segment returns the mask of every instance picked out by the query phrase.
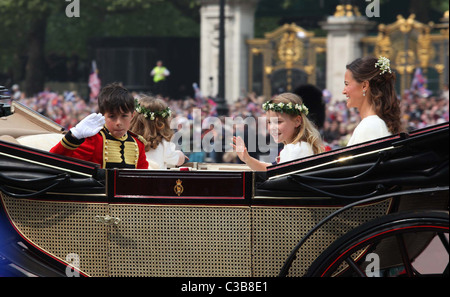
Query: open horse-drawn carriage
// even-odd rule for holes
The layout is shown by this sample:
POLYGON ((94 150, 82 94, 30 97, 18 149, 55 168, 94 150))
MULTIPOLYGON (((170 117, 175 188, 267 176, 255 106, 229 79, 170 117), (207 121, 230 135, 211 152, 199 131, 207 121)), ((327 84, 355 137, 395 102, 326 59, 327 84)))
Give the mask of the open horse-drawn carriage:
POLYGON ((182 169, 158 170, 101 169, 95 164, 52 154, 43 146, 45 139, 52 139, 52 146, 64 132, 59 126, 14 101, 11 114, 0 119, 0 211, 0 274, 9 275, 63 276, 70 275, 93 276, 225 276, 229 277, 292 276, 448 275, 449 191, 448 153, 449 122, 408 133, 396 135, 272 166, 265 172, 254 172, 242 165, 226 164, 190 163, 182 169))

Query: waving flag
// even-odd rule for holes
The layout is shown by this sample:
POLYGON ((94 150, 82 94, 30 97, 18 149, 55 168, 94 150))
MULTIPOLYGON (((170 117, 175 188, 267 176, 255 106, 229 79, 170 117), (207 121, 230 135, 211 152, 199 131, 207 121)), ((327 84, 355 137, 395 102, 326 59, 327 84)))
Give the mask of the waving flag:
POLYGON ((421 68, 416 68, 413 79, 411 85, 411 90, 416 92, 420 95, 424 97, 429 97, 427 96, 431 95, 431 91, 427 90, 426 87, 427 81, 425 77, 423 76, 421 68))
POLYGON ((89 76, 89 80, 88 84, 91 91, 90 94, 90 100, 92 100, 96 99, 100 91, 101 87, 101 81, 98 76, 98 69, 95 61, 92 61, 92 70, 90 75, 89 76))

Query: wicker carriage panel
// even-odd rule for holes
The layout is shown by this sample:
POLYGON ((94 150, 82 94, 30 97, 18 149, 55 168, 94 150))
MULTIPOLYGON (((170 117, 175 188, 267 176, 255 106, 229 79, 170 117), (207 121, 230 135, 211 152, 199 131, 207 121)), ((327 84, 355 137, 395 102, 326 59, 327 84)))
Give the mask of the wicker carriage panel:
MULTIPOLYGON (((253 223, 252 237, 253 241, 253 262, 252 269, 254 277, 271 276, 277 276, 286 259, 297 244, 312 228, 324 218, 338 209, 331 207, 261 207, 254 207, 252 211, 253 223)), ((298 253, 289 272, 289 276, 303 276, 309 266, 321 253, 328 245, 351 229, 365 222, 387 213, 390 202, 389 200, 374 205, 359 207, 342 214, 323 226, 307 240, 298 253)))
POLYGON ((71 254, 78 254, 79 265, 79 269, 85 273, 92 276, 107 276, 108 271, 107 246, 107 230, 106 226, 100 224, 95 221, 95 217, 108 212, 108 204, 67 203, 25 200, 12 198, 0 193, 11 220, 26 239, 41 249, 62 261, 66 263, 66 259, 73 265, 73 258, 67 256, 71 254))
POLYGON ((203 207, 169 206, 111 205, 111 212, 113 217, 120 218, 120 223, 110 229, 110 270, 111 276, 251 276, 251 254, 250 209, 241 207, 203 207))
MULTIPOLYGON (((232 277, 249 276, 277 276, 284 262, 294 247, 306 233, 325 217, 337 209, 332 207, 241 207, 134 205, 119 205, 51 202, 15 199, 2 195, 5 205, 11 219, 27 239, 64 262, 68 254, 74 253, 80 256, 80 270, 92 276, 228 276, 232 277), (120 220, 117 225, 105 225, 97 222, 95 217, 109 215, 120 220)), ((300 250, 288 276, 302 276, 307 268, 328 245, 347 231, 367 221, 387 213, 390 202, 386 201, 377 204, 357 208, 341 215, 322 227, 316 234, 312 236, 300 250)))

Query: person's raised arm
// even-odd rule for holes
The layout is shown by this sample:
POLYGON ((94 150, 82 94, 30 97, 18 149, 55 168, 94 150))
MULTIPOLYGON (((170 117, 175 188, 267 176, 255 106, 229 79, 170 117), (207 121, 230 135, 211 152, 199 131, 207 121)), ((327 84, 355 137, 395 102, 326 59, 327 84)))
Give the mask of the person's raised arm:
POLYGON ((262 162, 250 156, 248 152, 244 142, 241 137, 237 137, 233 136, 233 141, 231 145, 236 152, 239 159, 243 162, 253 170, 256 171, 266 171, 268 166, 272 165, 269 163, 262 162))

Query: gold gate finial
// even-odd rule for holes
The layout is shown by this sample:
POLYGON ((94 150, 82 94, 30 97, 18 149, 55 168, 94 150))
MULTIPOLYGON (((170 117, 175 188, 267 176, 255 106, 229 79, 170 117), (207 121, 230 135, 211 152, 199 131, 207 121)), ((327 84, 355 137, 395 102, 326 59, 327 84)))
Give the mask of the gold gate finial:
POLYGON ((336 10, 334 14, 335 17, 344 17, 361 16, 361 14, 358 7, 350 4, 344 5, 341 4, 336 6, 336 10))

